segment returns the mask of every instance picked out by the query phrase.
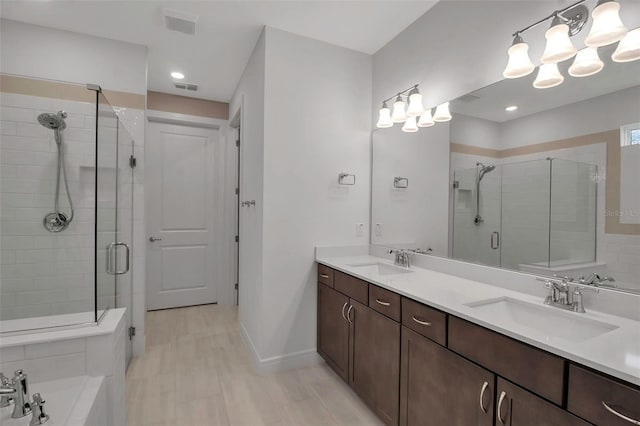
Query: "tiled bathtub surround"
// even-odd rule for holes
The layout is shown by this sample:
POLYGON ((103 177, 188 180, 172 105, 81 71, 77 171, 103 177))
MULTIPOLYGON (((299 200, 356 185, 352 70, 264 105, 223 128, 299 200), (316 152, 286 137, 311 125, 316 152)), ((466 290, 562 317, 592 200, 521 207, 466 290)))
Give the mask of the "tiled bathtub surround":
MULTIPOLYGON (((82 312, 88 312, 87 321, 93 320, 94 201, 95 127, 95 104, 10 93, 0 93, 2 128, 0 143, 0 198, 0 242, 2 265, 0 273, 1 320, 82 312), (43 216, 53 211, 56 179, 57 151, 53 132, 37 123, 37 116, 44 112, 57 112, 59 109, 67 112, 67 129, 63 132, 65 156, 69 186, 76 213, 68 229, 56 234, 48 232, 42 225, 43 216)), ((70 212, 64 189, 61 185, 60 207, 64 212, 70 212)))

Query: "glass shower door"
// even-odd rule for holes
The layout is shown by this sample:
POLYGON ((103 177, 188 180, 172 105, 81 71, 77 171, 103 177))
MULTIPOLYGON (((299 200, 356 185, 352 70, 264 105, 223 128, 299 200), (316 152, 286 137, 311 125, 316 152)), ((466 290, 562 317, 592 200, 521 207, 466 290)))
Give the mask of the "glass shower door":
POLYGON ((457 259, 494 266, 501 266, 501 196, 501 171, 499 166, 484 174, 478 186, 478 168, 463 169, 454 172, 454 180, 455 184, 453 213, 454 217, 453 232, 453 257, 457 259))

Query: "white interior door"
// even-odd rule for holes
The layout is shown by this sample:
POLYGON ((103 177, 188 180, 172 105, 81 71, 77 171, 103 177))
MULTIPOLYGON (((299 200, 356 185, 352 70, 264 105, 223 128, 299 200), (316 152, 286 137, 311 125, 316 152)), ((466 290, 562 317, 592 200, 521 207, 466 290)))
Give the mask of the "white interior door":
POLYGON ((149 140, 146 159, 148 200, 147 211, 148 224, 147 281, 147 309, 152 310, 211 303, 215 303, 220 271, 221 246, 223 242, 222 223, 223 172, 221 143, 217 129, 202 128, 152 122, 149 126, 149 140))

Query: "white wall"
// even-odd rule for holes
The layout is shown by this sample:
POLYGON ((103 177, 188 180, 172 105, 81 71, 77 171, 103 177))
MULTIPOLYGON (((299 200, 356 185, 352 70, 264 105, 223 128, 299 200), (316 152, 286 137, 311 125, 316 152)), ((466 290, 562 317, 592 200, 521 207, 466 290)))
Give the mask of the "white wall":
POLYGON ((0 72, 70 82, 99 84, 105 89, 141 94, 146 94, 146 46, 139 45, 28 24, 2 19, 0 27, 2 50, 0 54, 0 72))
POLYGON ((316 245, 368 243, 370 150, 371 56, 270 28, 266 28, 256 47, 230 105, 231 118, 242 105, 242 157, 241 200, 256 199, 257 206, 241 209, 241 234, 239 316, 244 337, 248 340, 259 368, 264 371, 316 361, 316 270, 314 260, 314 249, 316 245), (336 181, 340 172, 354 173, 357 177, 356 186, 339 186, 336 181), (365 230, 361 237, 356 237, 356 223, 363 223, 365 230))
POLYGON ((264 31, 258 41, 240 81, 230 102, 229 115, 232 120, 241 113, 241 153, 240 200, 256 200, 256 207, 245 207, 240 209, 239 276, 239 320, 243 333, 256 352, 260 346, 262 339, 260 324, 262 316, 261 294, 262 296, 263 222, 264 118, 265 103, 265 36, 264 31))

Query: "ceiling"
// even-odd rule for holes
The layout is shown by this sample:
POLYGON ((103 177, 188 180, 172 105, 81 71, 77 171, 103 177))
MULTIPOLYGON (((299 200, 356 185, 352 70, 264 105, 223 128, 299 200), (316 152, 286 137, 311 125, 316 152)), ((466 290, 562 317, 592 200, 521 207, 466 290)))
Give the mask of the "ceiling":
POLYGON ((233 93, 264 25, 276 28, 369 54, 373 54, 433 6, 437 1, 248 1, 179 1, 165 2, 152 0, 108 1, 1 1, 1 13, 3 18, 144 45, 148 46, 148 90, 228 102, 233 93), (165 29, 161 11, 163 7, 198 15, 196 35, 189 35, 165 29), (173 71, 181 71, 185 76, 184 82, 200 85, 196 93, 175 89, 169 74, 173 71))

